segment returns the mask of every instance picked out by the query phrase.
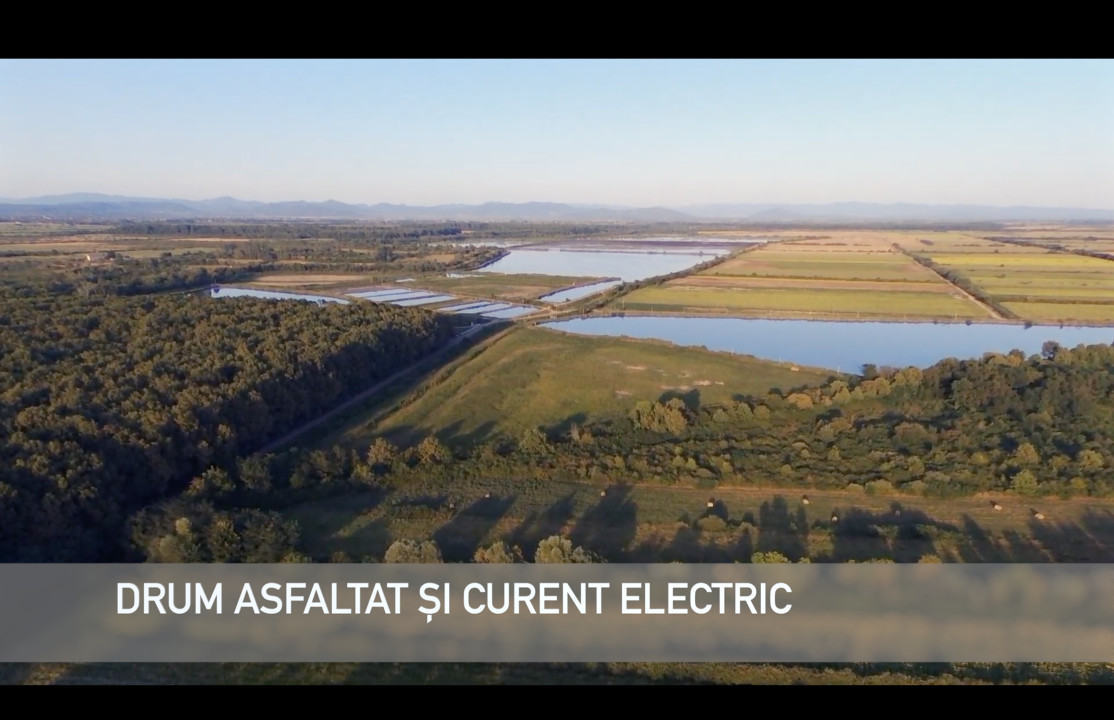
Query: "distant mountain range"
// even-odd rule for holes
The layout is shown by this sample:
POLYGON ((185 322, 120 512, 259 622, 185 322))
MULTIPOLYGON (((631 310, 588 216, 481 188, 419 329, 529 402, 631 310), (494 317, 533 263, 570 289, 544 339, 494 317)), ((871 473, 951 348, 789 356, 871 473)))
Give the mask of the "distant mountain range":
POLYGON ((666 207, 632 207, 580 205, 541 202, 513 203, 490 202, 478 205, 455 204, 428 206, 348 204, 335 201, 315 202, 298 201, 266 203, 225 197, 198 201, 77 193, 20 199, 0 199, 0 220, 38 221, 189 220, 348 220, 503 221, 692 223, 734 221, 770 223, 927 222, 942 223, 1028 221, 1056 221, 1065 222, 1114 221, 1114 210, 1013 206, 846 203, 820 204, 727 204, 666 207))

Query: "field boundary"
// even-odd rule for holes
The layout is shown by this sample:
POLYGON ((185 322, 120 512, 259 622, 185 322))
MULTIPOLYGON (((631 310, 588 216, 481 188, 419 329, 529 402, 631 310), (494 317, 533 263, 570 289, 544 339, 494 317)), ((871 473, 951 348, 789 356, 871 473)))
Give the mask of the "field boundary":
POLYGON ((934 273, 970 301, 990 314, 993 319, 1002 322, 1010 320, 1021 320, 1017 316, 1006 309, 998 307, 996 303, 981 299, 946 276, 936 267, 935 263, 908 250, 894 242, 893 248, 934 273))

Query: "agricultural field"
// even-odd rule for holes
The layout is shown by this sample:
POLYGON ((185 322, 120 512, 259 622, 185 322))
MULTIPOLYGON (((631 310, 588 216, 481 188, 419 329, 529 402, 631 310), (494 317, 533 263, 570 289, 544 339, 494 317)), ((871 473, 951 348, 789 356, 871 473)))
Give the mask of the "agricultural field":
POLYGON ((322 290, 339 289, 347 288, 368 281, 369 276, 365 274, 337 273, 267 273, 258 276, 247 285, 265 288, 314 288, 322 290))
POLYGON ((674 313, 698 312, 703 314, 718 310, 725 314, 742 314, 763 317, 896 320, 929 319, 983 319, 988 316, 977 305, 953 297, 946 289, 921 292, 849 288, 845 289, 817 289, 813 287, 759 287, 713 288, 686 285, 681 280, 664 286, 641 289, 617 300, 610 308, 623 311, 674 313))
POLYGON ((830 371, 799 368, 723 353, 714 353, 658 343, 612 338, 578 336, 541 328, 518 328, 497 340, 475 357, 449 366, 424 394, 379 422, 360 420, 319 444, 330 448, 335 442, 363 451, 375 436, 384 435, 400 446, 408 446, 432 433, 448 445, 472 445, 501 435, 514 438, 529 428, 566 429, 570 422, 625 418, 636 401, 675 395, 703 403, 722 403, 739 393, 764 392, 775 386, 784 389, 825 381, 834 374, 830 371))
POLYGON ((979 320, 993 318, 992 311, 903 252, 891 247, 898 239, 887 233, 834 232, 830 237, 772 243, 735 256, 705 271, 655 286, 641 288, 617 299, 609 308, 618 311, 739 315, 763 317, 904 320, 979 320))
POLYGON ((1064 244, 1060 240, 1043 247, 1036 244, 1022 245, 990 239, 956 236, 941 238, 909 237, 901 244, 907 251, 930 261, 939 272, 953 276, 957 283, 967 287, 989 304, 1020 320, 1038 323, 1085 324, 1104 324, 1114 322, 1114 261, 1053 249, 1052 245, 1064 244))

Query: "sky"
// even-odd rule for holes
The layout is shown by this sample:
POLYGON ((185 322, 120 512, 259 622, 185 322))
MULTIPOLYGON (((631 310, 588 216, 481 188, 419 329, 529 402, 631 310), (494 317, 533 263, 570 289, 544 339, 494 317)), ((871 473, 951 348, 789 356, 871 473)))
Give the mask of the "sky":
POLYGON ((0 60, 0 199, 80 192, 196 200, 225 196, 262 201, 306 200, 419 205, 529 201, 668 207, 723 203, 817 203, 850 202, 1017 205, 1114 209, 1114 60, 0 60))

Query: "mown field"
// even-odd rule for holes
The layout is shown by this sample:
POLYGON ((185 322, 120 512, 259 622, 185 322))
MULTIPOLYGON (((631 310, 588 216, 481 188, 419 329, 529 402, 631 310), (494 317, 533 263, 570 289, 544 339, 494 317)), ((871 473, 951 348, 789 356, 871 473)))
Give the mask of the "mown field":
POLYGON ((518 328, 472 359, 450 364, 422 395, 378 423, 374 414, 368 421, 358 421, 319 442, 321 448, 338 443, 363 450, 377 434, 405 447, 432 433, 449 446, 466 446, 501 436, 517 437, 528 428, 566 429, 570 423, 588 420, 624 419, 636 401, 680 395, 706 403, 721 403, 740 393, 764 392, 773 387, 788 388, 824 381, 832 375, 831 371, 792 367, 726 353, 705 352, 666 344, 615 338, 577 336, 541 328, 518 328))
POLYGON ((1043 247, 1002 242, 993 239, 958 235, 939 235, 933 238, 909 236, 902 244, 908 251, 928 259, 943 272, 954 274, 960 282, 969 284, 977 294, 1020 319, 1031 322, 1073 324, 1114 322, 1114 261, 1053 249, 1054 245, 1069 246, 1065 239, 1047 240, 1043 247))
POLYGON ((913 318, 934 319, 980 319, 988 317, 985 312, 975 304, 949 294, 933 291, 922 292, 851 289, 781 288, 712 288, 686 285, 682 280, 674 284, 640 289, 618 299, 609 308, 614 310, 671 313, 697 312, 702 313, 718 309, 731 313, 738 312, 764 317, 825 317, 835 319, 856 319, 863 318, 900 320, 913 318))
POLYGON ((833 232, 829 237, 777 242, 740 254, 702 272, 655 286, 640 288, 617 299, 609 308, 618 311, 735 315, 763 317, 900 320, 919 319, 986 319, 992 317, 988 309, 906 254, 891 247, 900 239, 891 233, 833 232))

